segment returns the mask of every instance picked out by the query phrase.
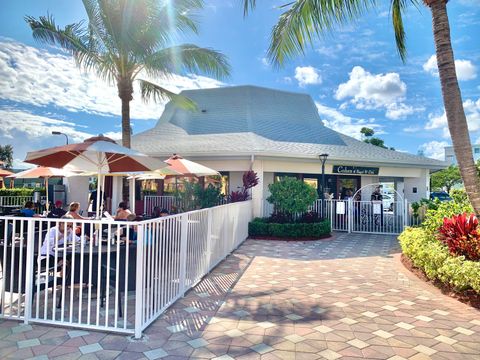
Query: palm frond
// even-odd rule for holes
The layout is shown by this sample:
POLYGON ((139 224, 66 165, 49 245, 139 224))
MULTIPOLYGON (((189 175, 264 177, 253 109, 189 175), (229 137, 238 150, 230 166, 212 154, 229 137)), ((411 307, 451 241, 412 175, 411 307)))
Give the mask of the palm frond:
POLYGON ((206 48, 202 48, 192 44, 182 45, 166 48, 159 51, 146 57, 144 64, 144 68, 147 73, 152 76, 163 76, 167 73, 175 73, 180 74, 185 72, 189 72, 197 74, 200 73, 213 76, 216 78, 225 78, 229 76, 231 72, 231 68, 225 55, 212 49, 206 48))
POLYGON ((84 27, 82 22, 68 25, 63 29, 56 25, 54 18, 49 15, 42 16, 37 19, 26 15, 25 20, 31 28, 35 40, 49 44, 59 46, 63 49, 72 54, 77 64, 87 70, 94 70, 103 78, 109 80, 113 79, 110 73, 113 71, 112 65, 105 61, 97 52, 95 48, 92 48, 92 44, 89 40, 88 32, 84 27))
POLYGON ((140 86, 142 99, 146 102, 152 100, 158 102, 169 100, 173 101, 175 105, 185 110, 194 111, 198 110, 196 103, 190 99, 186 97, 172 92, 160 86, 146 80, 139 79, 140 86))
POLYGON ((396 46, 397 50, 402 61, 405 63, 407 54, 406 45, 406 36, 404 28, 403 19, 403 15, 407 8, 409 3, 413 4, 417 8, 419 4, 419 0, 391 0, 391 10, 392 22, 394 30, 396 46))
POLYGON ((243 8, 244 16, 246 16, 248 15, 250 11, 254 10, 256 6, 256 0, 244 0, 243 3, 243 8))
POLYGON ((273 27, 271 35, 271 42, 268 52, 269 59, 277 66, 282 65, 286 59, 298 54, 303 54, 307 45, 311 45, 313 41, 314 36, 321 36, 335 29, 337 25, 343 25, 352 21, 358 18, 375 5, 376 0, 298 0, 290 4, 287 4, 288 9, 281 15, 277 24, 273 27))

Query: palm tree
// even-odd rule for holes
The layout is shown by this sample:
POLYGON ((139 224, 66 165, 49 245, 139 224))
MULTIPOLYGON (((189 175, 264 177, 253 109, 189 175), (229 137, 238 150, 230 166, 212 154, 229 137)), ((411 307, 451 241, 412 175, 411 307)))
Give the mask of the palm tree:
POLYGON ((171 100, 184 108, 195 109, 195 103, 141 77, 167 79, 171 79, 173 74, 189 73, 203 73, 220 79, 230 74, 230 67, 225 56, 214 50, 207 48, 202 48, 192 44, 174 45, 176 35, 190 31, 197 33, 197 25, 191 14, 203 7, 203 0, 177 0, 173 1, 151 0, 82 0, 89 21, 71 24, 60 29, 51 15, 36 18, 29 16, 24 17, 32 30, 34 39, 53 45, 57 45, 72 54, 78 66, 87 71, 94 71, 99 77, 116 85, 122 105, 122 141, 124 146, 130 147, 131 130, 130 123, 130 103, 133 98, 133 84, 136 79, 140 83, 141 95, 144 100, 171 100))
MULTIPOLYGON (((390 0, 391 8, 391 13, 397 49, 402 61, 406 61, 406 47, 405 32, 402 17, 409 5, 418 6, 422 3, 431 9, 437 61, 445 110, 454 149, 466 191, 476 213, 480 216, 480 180, 477 174, 472 152, 471 142, 457 78, 451 41, 449 24, 446 5, 449 0, 390 0)), ((275 66, 281 66, 287 59, 299 54, 303 54, 307 45, 311 45, 314 38, 333 30, 338 25, 344 25, 366 13, 377 6, 377 2, 373 0, 295 0, 281 7, 285 10, 272 30, 271 41, 268 51, 268 57, 275 66)), ((244 0, 244 15, 256 6, 256 0, 244 0)))

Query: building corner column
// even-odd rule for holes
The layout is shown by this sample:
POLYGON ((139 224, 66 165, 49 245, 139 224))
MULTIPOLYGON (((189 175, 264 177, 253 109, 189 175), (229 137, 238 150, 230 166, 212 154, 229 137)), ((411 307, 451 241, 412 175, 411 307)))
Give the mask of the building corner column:
POLYGON ((263 161, 255 159, 252 164, 252 169, 257 175, 259 179, 258 185, 252 188, 251 194, 252 198, 253 206, 253 217, 263 217, 264 192, 263 189, 264 188, 263 184, 264 180, 263 161))

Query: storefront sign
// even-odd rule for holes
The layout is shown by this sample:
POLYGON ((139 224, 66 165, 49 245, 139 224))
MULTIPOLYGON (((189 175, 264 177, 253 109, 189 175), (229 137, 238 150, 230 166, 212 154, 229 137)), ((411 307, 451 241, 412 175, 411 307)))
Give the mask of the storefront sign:
POLYGON ((341 174, 356 175, 378 175, 379 173, 379 168, 369 167, 346 166, 344 166, 346 165, 334 165, 333 168, 333 173, 341 174))

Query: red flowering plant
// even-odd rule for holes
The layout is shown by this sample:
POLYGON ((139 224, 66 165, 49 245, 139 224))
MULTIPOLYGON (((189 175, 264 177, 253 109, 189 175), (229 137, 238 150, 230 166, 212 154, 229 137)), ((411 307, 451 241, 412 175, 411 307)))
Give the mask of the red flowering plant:
POLYGON ((443 224, 438 231, 441 233, 440 240, 447 245, 451 254, 457 256, 465 256, 466 259, 476 261, 480 260, 480 229, 478 220, 474 214, 465 214, 454 215, 450 218, 444 218, 443 224))
POLYGON ((249 170, 244 173, 242 178, 243 186, 240 190, 236 191, 232 191, 229 197, 229 202, 235 202, 244 201, 248 200, 250 196, 248 190, 258 185, 259 179, 256 172, 249 170))

